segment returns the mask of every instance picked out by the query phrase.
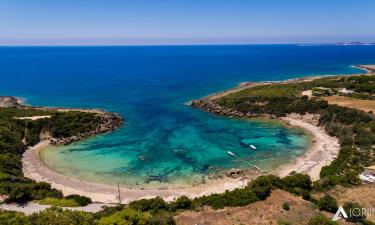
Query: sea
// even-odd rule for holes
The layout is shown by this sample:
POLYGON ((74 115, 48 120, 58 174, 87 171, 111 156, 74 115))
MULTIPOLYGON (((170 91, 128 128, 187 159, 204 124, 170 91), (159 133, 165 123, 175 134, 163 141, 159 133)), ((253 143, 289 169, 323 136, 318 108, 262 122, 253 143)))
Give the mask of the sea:
POLYGON ((41 153, 41 158, 48 167, 60 173, 87 181, 110 184, 119 183, 126 186, 144 188, 160 188, 172 186, 189 186, 204 182, 210 174, 217 174, 232 168, 250 168, 256 165, 265 170, 273 170, 303 154, 310 144, 310 135, 300 129, 287 127, 277 121, 256 119, 252 120, 231 119, 211 114, 188 106, 185 102, 236 86, 243 81, 275 81, 306 76, 364 73, 352 66, 359 64, 375 64, 375 46, 340 46, 260 45, 198 45, 196 46, 134 46, 0 47, 0 95, 9 95, 23 98, 27 104, 41 106, 69 107, 102 109, 120 114, 125 120, 124 126, 114 132, 69 145, 44 149, 41 153), (228 151, 233 152, 237 157, 228 156, 228 151), (255 145, 257 150, 251 150, 250 145, 255 145))

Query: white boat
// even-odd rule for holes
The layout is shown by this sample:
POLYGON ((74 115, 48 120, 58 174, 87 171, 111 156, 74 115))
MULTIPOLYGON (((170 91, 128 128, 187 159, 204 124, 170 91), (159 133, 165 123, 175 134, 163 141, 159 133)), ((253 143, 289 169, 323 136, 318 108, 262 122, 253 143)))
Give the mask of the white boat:
POLYGON ((237 157, 236 156, 233 152, 229 151, 227 152, 228 154, 229 155, 233 157, 237 157))
POLYGON ((250 145, 250 148, 254 150, 258 149, 255 147, 257 146, 252 145, 250 145))

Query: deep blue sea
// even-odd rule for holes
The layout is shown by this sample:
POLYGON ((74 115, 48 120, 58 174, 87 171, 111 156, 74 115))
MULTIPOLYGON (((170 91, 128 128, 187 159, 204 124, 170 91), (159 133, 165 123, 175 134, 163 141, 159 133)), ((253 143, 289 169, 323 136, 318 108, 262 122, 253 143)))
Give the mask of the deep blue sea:
POLYGON ((244 81, 277 80, 312 75, 349 74, 363 72, 350 66, 358 64, 375 64, 375 46, 308 46, 286 45, 237 45, 233 46, 184 46, 104 47, 0 47, 0 95, 11 95, 25 98, 28 104, 44 106, 57 106, 87 108, 98 108, 120 113, 125 119, 125 126, 114 132, 68 146, 48 149, 42 152, 42 158, 48 166, 62 173, 92 181, 111 183, 119 182, 131 186, 161 186, 173 183, 181 185, 201 182, 203 176, 213 172, 233 168, 249 167, 255 164, 266 169, 271 169, 300 155, 305 151, 309 142, 307 135, 300 130, 287 128, 274 121, 246 120, 229 119, 213 115, 184 105, 185 102, 234 86, 244 81), (233 151, 239 158, 228 157, 227 151, 233 151), (258 146, 258 151, 250 151, 249 144, 258 146))

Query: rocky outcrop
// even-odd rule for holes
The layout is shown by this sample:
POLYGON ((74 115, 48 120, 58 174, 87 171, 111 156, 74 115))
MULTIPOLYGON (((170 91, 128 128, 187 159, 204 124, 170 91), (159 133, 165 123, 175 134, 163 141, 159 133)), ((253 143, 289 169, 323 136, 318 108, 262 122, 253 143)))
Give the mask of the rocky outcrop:
POLYGON ((50 134, 44 130, 40 136, 40 140, 44 140, 48 139, 52 145, 61 145, 61 144, 65 145, 74 142, 78 141, 83 140, 96 135, 110 132, 120 127, 124 122, 123 118, 119 114, 113 113, 108 112, 100 110, 78 109, 61 108, 43 107, 38 107, 21 104, 23 103, 18 98, 9 96, 0 96, 0 108, 9 108, 11 107, 21 109, 33 109, 51 111, 65 112, 68 111, 79 111, 89 113, 94 113, 99 116, 100 124, 93 130, 84 133, 80 133, 70 137, 60 138, 52 138, 50 134))
POLYGON ((16 107, 20 106, 20 102, 19 99, 15 98, 16 97, 4 96, 0 96, 0 108, 12 107, 16 107))
POLYGON ((308 123, 309 123, 315 126, 319 126, 319 122, 320 116, 319 114, 311 114, 307 113, 303 115, 295 113, 291 113, 287 115, 287 117, 298 120, 308 123))
POLYGON ((87 139, 87 138, 101 134, 110 132, 120 127, 124 122, 124 121, 121 116, 115 113, 104 112, 102 113, 97 113, 100 118, 101 123, 93 130, 84 133, 80 133, 70 137, 60 138, 51 138, 50 143, 53 145, 66 145, 75 142, 87 139))
POLYGON ((208 98, 202 98, 204 99, 190 101, 190 104, 192 107, 201 109, 216 114, 225 116, 231 118, 253 118, 257 117, 268 118, 275 118, 277 117, 272 115, 266 114, 260 114, 244 113, 236 110, 232 108, 224 107, 218 104, 216 99, 212 100, 208 98))

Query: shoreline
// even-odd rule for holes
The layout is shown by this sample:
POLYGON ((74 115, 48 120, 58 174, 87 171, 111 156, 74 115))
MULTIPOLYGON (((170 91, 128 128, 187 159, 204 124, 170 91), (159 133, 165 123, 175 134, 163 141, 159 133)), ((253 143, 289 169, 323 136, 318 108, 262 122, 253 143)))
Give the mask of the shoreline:
POLYGON ((303 155, 296 158, 287 163, 282 165, 275 170, 275 174, 283 178, 293 172, 304 173, 308 174, 313 181, 319 180, 320 171, 322 167, 330 164, 338 155, 340 148, 339 140, 335 137, 329 136, 322 128, 317 126, 313 124, 311 117, 313 117, 316 115, 309 115, 309 114, 302 116, 295 114, 285 117, 281 117, 280 120, 285 122, 291 126, 296 126, 301 128, 308 132, 312 135, 312 139, 309 148, 305 151, 303 155))
MULTIPOLYGON (((108 203, 119 203, 118 196, 118 190, 117 186, 80 180, 57 172, 47 167, 40 158, 39 153, 45 148, 51 146, 48 140, 44 140, 36 145, 28 148, 23 155, 22 158, 23 165, 22 170, 25 177, 38 181, 49 182, 53 187, 62 191, 64 195, 77 194, 89 197, 95 202, 108 203)), ((138 189, 134 188, 120 187, 121 196, 121 203, 127 203, 144 198, 151 198, 159 196, 167 201, 171 201, 176 198, 184 195, 190 198, 193 198, 205 195, 209 195, 215 193, 222 193, 228 190, 233 190, 244 186, 242 185, 255 178, 256 174, 253 178, 243 180, 226 177, 221 179, 209 180, 206 184, 202 184, 194 186, 181 188, 161 189, 138 189)))
MULTIPOLYGON (((50 183, 53 187, 62 191, 64 195, 77 194, 89 197, 95 202, 108 203, 118 203, 118 189, 115 185, 85 181, 62 174, 51 169, 44 164, 39 155, 40 151, 48 147, 52 146, 49 140, 44 140, 26 150, 22 157, 23 166, 22 170, 25 177, 38 181, 42 181, 50 183)), ((312 134, 313 140, 308 148, 303 155, 291 160, 287 164, 283 164, 268 173, 281 176, 286 176, 293 171, 305 173, 309 174, 313 180, 319 179, 319 174, 321 167, 325 166, 328 161, 333 159, 338 153, 339 147, 338 140, 329 136, 321 129, 305 121, 307 119, 291 117, 285 117, 280 120, 288 125, 286 126, 297 126, 312 134)), ((183 195, 192 198, 215 193, 222 193, 228 190, 232 190, 239 188, 256 177, 243 180, 239 178, 233 178, 227 177, 208 181, 207 183, 179 188, 161 189, 148 189, 120 187, 121 197, 121 203, 127 203, 144 198, 150 198, 159 196, 168 201, 172 200, 183 195)), ((259 173, 257 176, 263 174, 259 173)))
MULTIPOLYGON (((39 157, 40 150, 49 146, 49 142, 43 141, 35 146, 29 148, 24 154, 22 158, 24 176, 37 181, 43 181, 51 183, 52 187, 62 190, 65 195, 70 194, 80 194, 91 198, 94 202, 115 203, 119 203, 117 186, 106 184, 96 183, 79 180, 59 173, 49 168, 43 163, 39 157)), ((319 179, 319 174, 322 167, 329 164, 337 155, 340 149, 337 138, 330 136, 322 129, 308 121, 308 118, 299 118, 294 115, 289 115, 289 117, 275 118, 292 126, 297 126, 312 134, 313 139, 310 145, 303 155, 296 158, 272 171, 271 174, 285 176, 294 171, 309 174, 313 180, 319 179)), ((217 193, 222 193, 226 191, 241 187, 251 179, 245 180, 235 179, 227 177, 222 179, 212 180, 207 183, 184 188, 156 189, 146 189, 120 188, 121 196, 121 202, 126 203, 143 198, 150 198, 159 196, 169 201, 180 196, 184 195, 190 198, 217 193)), ((206 100, 208 102, 237 91, 251 87, 265 84, 278 83, 303 82, 321 78, 327 76, 311 76, 280 81, 260 82, 243 82, 238 86, 231 89, 210 95, 198 101, 206 100)), ((270 118, 268 115, 258 115, 258 117, 263 117, 270 118)), ((366 70, 369 74, 374 72, 373 69, 366 70)), ((192 101, 188 104, 193 106, 196 101, 192 101)), ((335 77, 348 76, 350 75, 335 75, 335 77)), ((223 115, 231 117, 230 113, 223 115)), ((359 68, 365 69, 363 65, 359 68)), ((353 74, 352 76, 361 74, 353 74)))

